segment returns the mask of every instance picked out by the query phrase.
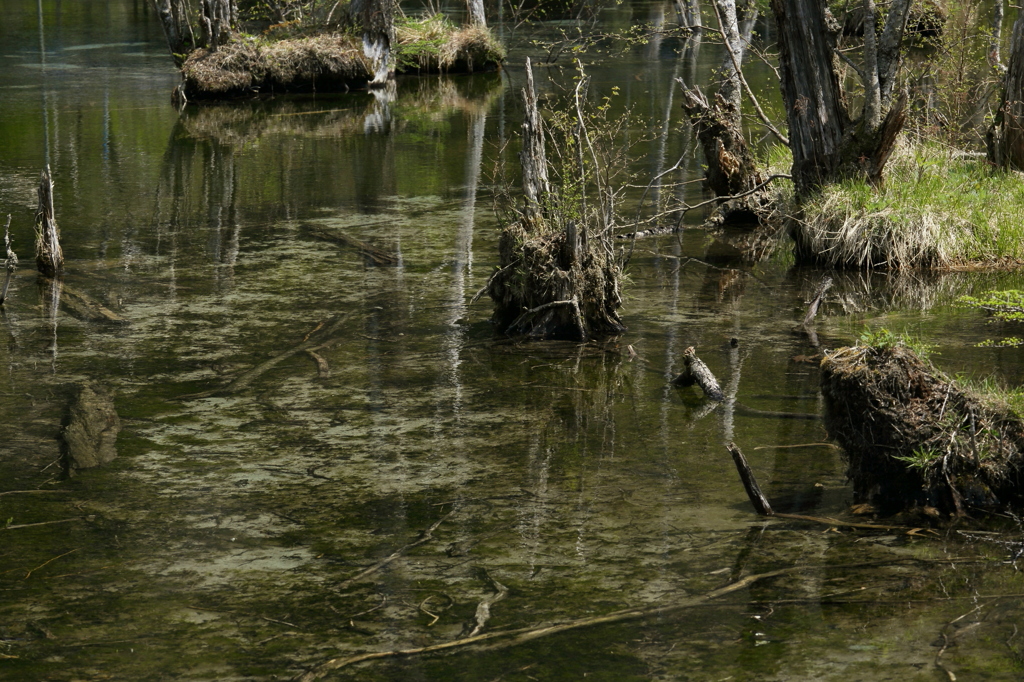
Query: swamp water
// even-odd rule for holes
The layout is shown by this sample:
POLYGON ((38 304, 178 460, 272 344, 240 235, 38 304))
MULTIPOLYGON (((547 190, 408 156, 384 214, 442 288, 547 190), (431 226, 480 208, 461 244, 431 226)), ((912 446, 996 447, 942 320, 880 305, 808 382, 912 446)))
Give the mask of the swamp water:
MULTIPOLYGON (((497 231, 486 178, 521 123, 522 49, 503 75, 400 81, 396 101, 384 108, 366 93, 190 108, 179 114, 167 102, 176 77, 147 2, 6 2, 0 34, 0 214, 12 213, 14 245, 23 261, 3 311, 0 478, 0 680, 287 680, 333 657, 434 645, 477 634, 580 620, 626 609, 680 608, 515 642, 499 637, 449 654, 371 660, 328 673, 328 680, 877 680, 1020 679, 1024 672, 1024 582, 1012 561, 1022 538, 950 531, 862 530, 754 517, 723 443, 733 439, 744 449, 776 509, 820 516, 845 516, 850 497, 838 452, 822 441, 814 347, 791 332, 823 272, 791 269, 782 257, 750 268, 696 230, 638 243, 625 288, 625 335, 605 344, 515 343, 493 337, 487 300, 470 303, 497 263, 497 231), (106 325, 57 311, 31 268, 32 220, 39 169, 49 161, 56 183, 56 209, 68 259, 65 287, 87 293, 130 322, 106 325), (60 481, 57 434, 74 385, 88 381, 113 392, 122 425, 115 462, 60 481), (731 400, 709 412, 698 394, 669 386, 691 344, 718 376, 731 400), (315 239, 317 230, 335 230, 396 257, 383 266, 356 248, 315 239), (792 568, 702 604, 697 598, 743 577, 792 568)), ((1021 382, 1019 350, 975 349, 976 342, 1006 332, 952 303, 959 295, 1024 285, 1019 274, 1002 273, 901 277, 840 275, 816 326, 824 347, 848 344, 868 325, 910 330, 936 346, 945 370, 1021 382)), ((692 144, 671 81, 693 67, 706 76, 721 56, 707 44, 694 66, 666 40, 590 68, 598 93, 617 85, 635 112, 656 122, 637 126, 636 168, 649 177, 671 166, 692 144)), ((617 13, 620 23, 662 17, 670 8, 644 5, 617 13)), ((671 181, 692 180, 700 164, 688 161, 671 181)))

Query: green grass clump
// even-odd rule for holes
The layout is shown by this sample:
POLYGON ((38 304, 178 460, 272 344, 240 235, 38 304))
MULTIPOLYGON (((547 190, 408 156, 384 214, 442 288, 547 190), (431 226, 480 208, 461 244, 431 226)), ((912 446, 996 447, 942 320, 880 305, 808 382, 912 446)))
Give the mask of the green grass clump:
POLYGON ((858 346, 871 347, 882 350, 894 348, 900 346, 910 349, 923 360, 927 359, 934 351, 935 346, 924 342, 906 333, 896 333, 884 328, 872 330, 866 327, 858 339, 858 346))
POLYGON ((816 254, 821 261, 834 266, 864 268, 949 267, 1024 258, 1024 181, 1019 173, 993 171, 983 158, 976 158, 929 142, 917 146, 899 145, 888 163, 883 187, 873 187, 866 182, 850 180, 827 187, 803 204, 803 218, 795 235, 809 253, 816 254))

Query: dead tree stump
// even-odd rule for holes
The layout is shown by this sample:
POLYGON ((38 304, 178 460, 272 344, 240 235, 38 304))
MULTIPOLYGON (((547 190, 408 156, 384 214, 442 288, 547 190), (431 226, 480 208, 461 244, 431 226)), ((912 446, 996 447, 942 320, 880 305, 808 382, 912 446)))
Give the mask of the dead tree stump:
POLYGON ((929 506, 953 516, 1018 506, 1024 503, 1024 420, 1004 405, 972 393, 948 379, 904 345, 846 347, 827 354, 821 365, 821 388, 824 401, 826 431, 843 449, 848 462, 848 473, 858 500, 874 503, 887 512, 918 506, 929 506))
MULTIPOLYGON (((499 267, 488 282, 487 289, 495 305, 493 320, 502 333, 536 338, 584 341, 591 338, 613 335, 625 329, 617 313, 621 300, 618 281, 621 265, 613 250, 610 229, 602 229, 607 213, 587 209, 585 178, 568 177, 562 168, 562 181, 575 183, 583 202, 569 206, 549 188, 550 165, 545 152, 544 123, 538 109, 531 64, 526 60, 527 81, 523 93, 526 114, 522 130, 521 162, 524 200, 512 209, 513 219, 503 227, 499 243, 499 267)), ((575 138, 574 143, 579 147, 583 141, 575 138)))
POLYGON ((36 240, 36 261, 38 270, 47 277, 58 277, 63 271, 64 259, 59 239, 59 231, 54 217, 53 198, 53 186, 48 165, 41 174, 38 192, 38 207, 35 220, 36 240))

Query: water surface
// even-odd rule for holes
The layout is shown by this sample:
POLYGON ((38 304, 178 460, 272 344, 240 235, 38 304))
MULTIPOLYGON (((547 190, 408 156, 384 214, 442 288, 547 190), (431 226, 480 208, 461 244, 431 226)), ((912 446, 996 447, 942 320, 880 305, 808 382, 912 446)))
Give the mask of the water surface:
MULTIPOLYGON (((638 243, 625 288, 625 335, 600 344, 517 343, 494 336, 487 297, 471 302, 497 264, 497 223, 491 205, 494 164, 514 163, 523 57, 537 54, 521 28, 503 75, 402 80, 389 108, 365 93, 270 100, 174 110, 168 96, 177 79, 147 2, 7 2, 0 32, 0 214, 12 213, 12 235, 22 262, 3 313, 0 521, 14 527, 0 531, 0 679, 288 679, 334 656, 427 646, 468 636, 477 630, 480 603, 491 605, 483 633, 680 603, 750 575, 799 566, 707 604, 620 623, 583 628, 513 646, 373 661, 332 673, 334 679, 511 680, 858 680, 1020 679, 1023 582, 1010 559, 1016 547, 975 534, 860 530, 754 517, 723 443, 739 443, 778 510, 845 518, 851 498, 841 459, 818 420, 816 347, 792 331, 823 272, 791 268, 784 253, 759 265, 742 264, 730 249, 697 229, 638 243), (86 380, 113 390, 123 425, 116 462, 62 481, 56 437, 72 386, 86 380), (46 162, 52 167, 67 262, 66 282, 131 321, 112 327, 53 310, 51 290, 30 269, 37 174, 46 162), (695 391, 669 386, 691 344, 719 377, 730 399, 712 410, 695 391), (395 266, 377 266, 357 250, 313 238, 311 228, 335 229, 395 256, 395 266), (303 351, 284 356, 236 392, 224 389, 247 372, 313 340, 319 361, 303 351)), ((1013 332, 953 303, 958 295, 1023 285, 1012 273, 892 276, 841 274, 816 327, 825 348, 851 343, 866 326, 908 330, 937 345, 942 369, 1017 383, 1023 374, 1016 350, 974 348, 978 341, 1013 332)), ((647 179, 683 160, 654 198, 700 197, 697 185, 666 186, 700 177, 690 131, 672 91, 675 76, 705 80, 722 55, 707 41, 696 51, 669 38, 587 65, 595 101, 618 87, 614 113, 629 114, 635 171, 647 179)), ((669 5, 635 4, 609 14, 609 25, 673 19, 669 5)), ((554 101, 573 70, 564 62, 538 71, 540 87, 554 101)))

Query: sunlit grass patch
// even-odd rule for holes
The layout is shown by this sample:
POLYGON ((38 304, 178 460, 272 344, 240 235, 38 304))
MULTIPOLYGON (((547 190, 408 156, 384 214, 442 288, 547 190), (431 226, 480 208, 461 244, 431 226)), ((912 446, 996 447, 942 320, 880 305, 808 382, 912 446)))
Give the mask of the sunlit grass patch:
POLYGON ((862 181, 847 181, 827 187, 803 204, 802 217, 794 232, 803 254, 812 254, 822 263, 840 267, 872 268, 951 267, 1024 258, 1024 176, 1015 172, 994 172, 983 158, 966 157, 959 152, 928 143, 916 146, 900 145, 887 165, 884 186, 878 189, 862 181))

